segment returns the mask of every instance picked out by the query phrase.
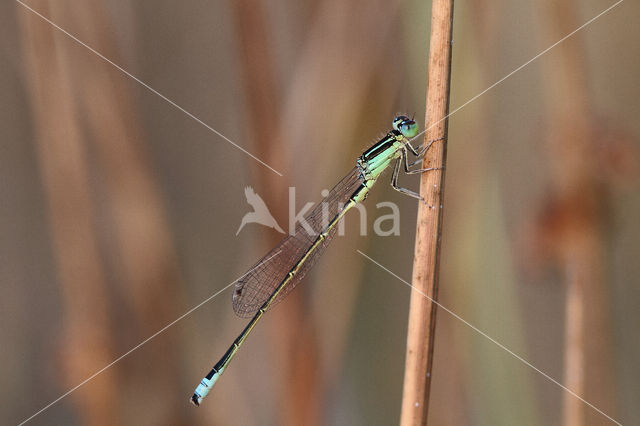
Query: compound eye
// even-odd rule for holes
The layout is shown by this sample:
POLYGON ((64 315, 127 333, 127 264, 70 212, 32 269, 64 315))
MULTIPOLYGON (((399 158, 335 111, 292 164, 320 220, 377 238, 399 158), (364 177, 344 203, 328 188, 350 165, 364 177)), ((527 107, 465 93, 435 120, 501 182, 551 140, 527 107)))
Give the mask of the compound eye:
POLYGON ((412 138, 416 136, 418 132, 418 128, 417 124, 413 121, 412 120, 408 120, 400 125, 400 128, 398 129, 404 136, 408 138, 412 138))

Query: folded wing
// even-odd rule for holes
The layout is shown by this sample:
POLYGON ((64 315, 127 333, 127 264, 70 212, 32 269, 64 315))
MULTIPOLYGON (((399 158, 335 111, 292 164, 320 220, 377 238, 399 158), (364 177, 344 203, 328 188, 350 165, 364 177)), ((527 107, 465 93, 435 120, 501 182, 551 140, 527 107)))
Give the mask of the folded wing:
MULTIPOLYGON (((319 234, 324 231, 328 223, 340 213, 349 199, 360 186, 362 182, 360 170, 356 167, 336 185, 324 199, 319 203, 305 216, 304 220, 308 226, 302 223, 297 224, 293 235, 287 235, 240 279, 236 282, 233 297, 233 308, 236 314, 241 317, 250 317, 254 315, 278 287, 289 273, 310 249, 319 234)), ((314 249, 300 266, 297 273, 287 284, 278 295, 271 306, 275 305, 285 298, 302 279, 325 250, 337 230, 335 225, 329 232, 324 241, 314 249)))

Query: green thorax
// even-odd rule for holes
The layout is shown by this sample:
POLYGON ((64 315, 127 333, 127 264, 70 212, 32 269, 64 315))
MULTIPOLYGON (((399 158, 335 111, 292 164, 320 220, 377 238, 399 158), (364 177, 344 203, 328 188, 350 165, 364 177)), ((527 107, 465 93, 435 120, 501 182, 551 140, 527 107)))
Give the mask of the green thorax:
POLYGON ((405 138, 398 130, 392 130, 382 139, 365 152, 358 158, 357 162, 363 173, 364 178, 368 187, 372 186, 378 178, 391 163, 395 159, 401 156, 405 138))

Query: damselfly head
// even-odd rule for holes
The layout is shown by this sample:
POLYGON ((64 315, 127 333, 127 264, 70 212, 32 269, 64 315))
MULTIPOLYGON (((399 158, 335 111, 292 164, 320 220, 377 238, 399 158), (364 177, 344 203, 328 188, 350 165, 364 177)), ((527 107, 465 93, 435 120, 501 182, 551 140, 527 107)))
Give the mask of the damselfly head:
POLYGON ((393 128, 398 131, 407 138, 412 138, 416 136, 418 132, 418 126, 414 120, 404 115, 401 115, 394 118, 393 123, 393 128))

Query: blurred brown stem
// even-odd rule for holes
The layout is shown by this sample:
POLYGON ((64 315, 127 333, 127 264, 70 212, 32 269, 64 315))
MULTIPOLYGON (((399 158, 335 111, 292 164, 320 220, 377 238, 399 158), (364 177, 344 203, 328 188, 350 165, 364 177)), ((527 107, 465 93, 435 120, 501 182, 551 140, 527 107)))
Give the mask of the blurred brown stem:
MULTIPOLYGON (((69 59, 64 53, 58 37, 47 23, 23 10, 18 10, 22 24, 27 80, 30 96, 34 134, 43 188, 47 201, 52 250, 55 258, 64 318, 64 336, 60 344, 62 367, 61 377, 56 377, 63 383, 59 391, 76 385, 114 359, 112 324, 109 319, 109 304, 104 265, 99 254, 97 233, 94 224, 94 206, 91 200, 86 146, 81 135, 79 114, 74 101, 69 59)), ((81 424, 97 426, 121 423, 118 412, 118 380, 112 371, 99 377, 99 385, 72 395, 81 424)), ((50 14, 49 3, 41 4, 43 13, 50 14)))
MULTIPOLYGON (((65 339, 62 344, 63 379, 66 387, 73 387, 115 359, 119 342, 129 343, 133 331, 140 331, 147 336, 176 316, 180 288, 177 266, 159 192, 154 181, 147 155, 141 147, 142 134, 137 123, 137 109, 127 89, 128 82, 118 73, 30 12, 20 9, 20 14, 24 16, 24 32, 28 77, 43 186, 48 200, 54 254, 56 259, 64 312, 65 339), (126 330, 119 329, 117 312, 120 307, 111 310, 115 287, 109 287, 109 278, 115 272, 122 286, 120 293, 130 306, 131 315, 121 320, 128 325, 126 330), (105 170, 108 203, 100 204, 99 186, 91 186, 98 170, 105 170), (112 219, 114 232, 107 245, 101 233, 107 218, 112 219), (115 259, 118 268, 110 270, 107 259, 115 259)), ((115 369, 100 375, 95 386, 73 394, 82 424, 105 425, 135 422, 135 410, 122 410, 127 393, 136 393, 135 402, 128 398, 126 403, 148 406, 155 403, 156 407, 144 416, 152 424, 176 424, 178 405, 173 397, 179 376, 176 339, 168 335, 154 342, 158 356, 139 357, 120 367, 126 382, 119 380, 115 369), (153 394, 136 391, 153 387, 153 394)), ((112 21, 99 4, 90 2, 70 6, 54 2, 41 4, 38 10, 63 26, 84 25, 79 37, 118 62, 118 48, 111 31, 112 21)), ((183 413, 179 420, 187 421, 183 413)))
MULTIPOLYGON (((274 52, 265 3, 261 1, 240 0, 233 3, 233 8, 240 47, 240 55, 246 99, 250 118, 250 136, 253 141, 257 155, 279 170, 287 170, 288 166, 280 132, 280 123, 282 119, 274 52)), ((313 321, 304 317, 305 313, 303 293, 299 291, 289 296, 291 300, 280 308, 281 312, 287 310, 286 315, 274 315, 271 339, 280 352, 279 357, 284 358, 289 373, 279 399, 283 403, 281 423, 295 425, 301 424, 310 425, 319 424, 320 411, 316 368, 317 364, 316 343, 313 321)), ((283 178, 262 166, 252 168, 254 180, 279 223, 288 216, 286 192, 278 189, 284 186, 283 178)), ((269 247, 279 242, 281 235, 273 233, 269 247)))
MULTIPOLYGON (((567 262, 567 289, 565 315, 565 351, 564 358, 565 372, 564 376, 565 384, 580 394, 584 394, 584 303, 584 284, 581 276, 583 271, 575 260, 567 262)), ((564 396, 564 412, 563 425, 568 426, 578 426, 584 424, 584 408, 582 402, 567 392, 564 396)))
MULTIPOLYGON (((65 41, 66 48, 73 59, 74 67, 70 70, 79 110, 83 111, 86 139, 95 150, 97 165, 105 178, 106 207, 101 213, 112 221, 110 243, 105 253, 115 266, 119 288, 129 312, 124 322, 133 330, 143 336, 149 335, 180 314, 181 285, 177 262, 160 192, 153 175, 151 162, 146 147, 146 136, 139 123, 139 112, 127 82, 122 75, 96 61, 96 57, 81 50, 74 44, 65 41)), ((162 401, 152 412, 146 414, 146 419, 152 424, 175 424, 176 418, 188 422, 184 414, 178 414, 179 404, 175 399, 175 385, 181 378, 178 345, 175 336, 167 335, 153 343, 160 355, 137 358, 122 368, 126 370, 128 390, 154 388, 154 393, 136 392, 135 405, 146 406, 162 401)), ((112 19, 100 3, 86 2, 74 5, 59 4, 55 8, 70 22, 84 23, 87 27, 82 33, 82 37, 117 62, 121 62, 112 19)), ((115 333, 127 345, 130 338, 138 339, 125 332, 115 333)))
MULTIPOLYGON (((600 142, 595 138, 598 120, 592 110, 592 96, 589 89, 590 82, 584 47, 576 42, 560 46, 555 61, 548 62, 545 78, 549 108, 549 134, 547 148, 552 186, 548 200, 542 230, 548 241, 547 253, 551 253, 564 275, 567 289, 565 304, 565 344, 563 384, 576 394, 592 402, 609 415, 615 415, 615 390, 610 335, 611 337, 606 276, 603 272, 605 265, 602 249, 606 244, 607 189, 609 184, 601 172, 607 167, 602 156, 594 155, 594 150, 600 142)), ((577 2, 550 2, 546 2, 553 38, 577 26, 577 2)), ((565 393, 563 404, 563 425, 578 426, 590 422, 589 416, 595 415, 584 403, 569 393, 565 393)))
MULTIPOLYGON (((427 202, 419 204, 412 284, 416 291, 412 292, 410 303, 404 385, 401 418, 401 426, 425 425, 427 420, 435 335, 436 305, 433 301, 437 301, 439 260, 442 224, 442 203, 444 179, 444 170, 422 173, 421 179, 420 194, 427 202)), ((446 142, 448 119, 451 60, 452 48, 453 0, 440 0, 432 2, 432 10, 425 125, 427 129, 424 142, 444 138, 432 146, 423 159, 423 167, 444 167, 446 160, 446 142)))

